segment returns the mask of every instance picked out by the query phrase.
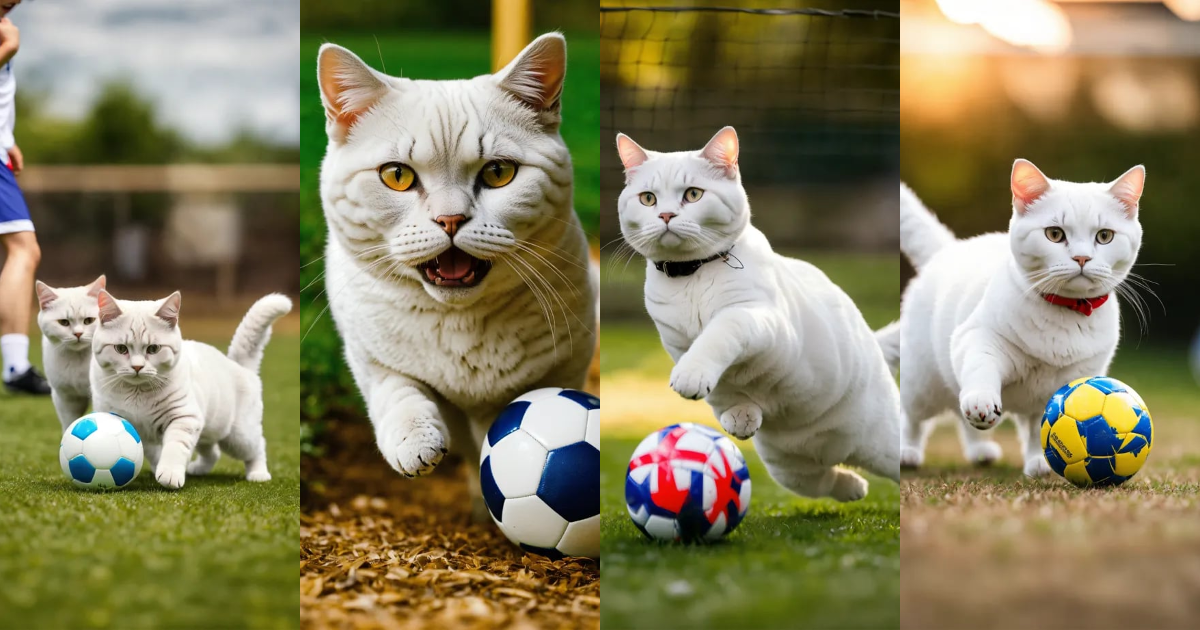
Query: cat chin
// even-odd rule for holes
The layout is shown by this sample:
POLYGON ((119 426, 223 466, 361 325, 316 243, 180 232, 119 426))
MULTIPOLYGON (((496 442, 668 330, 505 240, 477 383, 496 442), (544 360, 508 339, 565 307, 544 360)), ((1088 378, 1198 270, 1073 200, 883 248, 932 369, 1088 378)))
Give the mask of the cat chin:
POLYGON ((457 307, 468 307, 476 303, 486 294, 485 285, 479 284, 468 287, 456 287, 448 288, 422 282, 422 286, 433 299, 442 304, 457 307))

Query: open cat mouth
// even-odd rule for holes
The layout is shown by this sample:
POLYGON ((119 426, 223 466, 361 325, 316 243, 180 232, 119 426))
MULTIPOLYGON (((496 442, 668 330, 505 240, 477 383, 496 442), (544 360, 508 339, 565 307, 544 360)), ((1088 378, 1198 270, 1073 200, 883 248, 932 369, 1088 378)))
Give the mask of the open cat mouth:
POLYGON ((452 245, 448 250, 444 251, 433 259, 420 264, 418 268, 422 271, 427 282, 440 287, 473 287, 480 283, 490 270, 492 265, 490 261, 476 258, 452 245))

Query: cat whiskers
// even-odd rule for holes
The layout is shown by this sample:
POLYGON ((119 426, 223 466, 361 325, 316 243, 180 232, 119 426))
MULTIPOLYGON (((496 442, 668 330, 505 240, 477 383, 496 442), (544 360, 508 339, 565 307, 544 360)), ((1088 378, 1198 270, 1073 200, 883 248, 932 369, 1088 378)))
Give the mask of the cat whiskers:
MULTIPOLYGON (((553 314, 553 309, 549 307, 548 299, 542 294, 542 289, 538 286, 515 264, 508 265, 528 288, 537 302, 550 331, 554 355, 557 359, 557 336, 555 326, 556 318, 553 314)), ((500 259, 520 264, 528 269, 528 265, 517 257, 515 252, 501 254, 500 259)))
MULTIPOLYGON (((330 296, 325 305, 310 325, 302 337, 301 342, 303 342, 311 332, 315 326, 329 309, 332 301, 338 297, 343 290, 363 272, 376 268, 385 263, 393 263, 398 262, 394 259, 386 256, 383 256, 362 267, 343 284, 336 293, 330 296)), ((313 303, 325 293, 325 289, 314 298, 313 303)))

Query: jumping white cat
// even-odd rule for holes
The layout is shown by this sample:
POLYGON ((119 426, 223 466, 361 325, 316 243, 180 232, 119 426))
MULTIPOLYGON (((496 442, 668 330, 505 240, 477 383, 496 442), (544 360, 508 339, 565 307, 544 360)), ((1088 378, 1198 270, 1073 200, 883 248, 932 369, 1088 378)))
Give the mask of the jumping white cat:
MULTIPOLYGON (((486 430, 508 402, 531 389, 550 386, 582 388, 595 345, 595 290, 590 279, 587 240, 572 206, 572 168, 569 152, 559 133, 561 96, 566 62, 565 40, 558 33, 540 36, 499 73, 454 81, 427 81, 390 77, 375 71, 348 50, 327 43, 319 50, 318 71, 329 140, 321 172, 321 196, 328 225, 325 287, 350 366, 374 426, 379 449, 393 469, 410 478, 430 473, 450 448, 476 463, 486 430)), ((476 468, 470 473, 477 517, 486 517, 476 468)))
POLYGON ((158 482, 169 489, 183 487, 186 475, 207 475, 224 452, 245 463, 247 481, 270 481, 262 425, 262 384, 258 371, 273 323, 292 309, 288 297, 270 293, 253 304, 234 333, 227 355, 207 344, 183 339, 179 328, 180 292, 158 301, 121 301, 102 290, 98 294, 100 324, 93 338, 90 376, 95 409, 119 414, 133 424, 142 438, 146 456, 158 482))
POLYGON ((752 437, 772 477, 790 490, 809 497, 830 496, 843 502, 862 499, 869 488, 863 477, 837 464, 851 464, 897 481, 899 477, 899 398, 896 385, 873 333, 850 298, 813 265, 774 253, 764 235, 749 224, 750 208, 738 171, 738 141, 734 129, 726 126, 702 150, 671 153, 648 152, 621 133, 616 142, 626 173, 626 186, 619 198, 620 227, 627 242, 648 261, 645 289, 646 306, 659 331, 664 347, 676 362, 669 385, 684 398, 707 400, 724 429, 741 440, 752 437))
POLYGON ((53 288, 40 281, 36 282, 36 292, 40 309, 37 320, 43 335, 42 342, 43 361, 47 379, 52 389, 52 400, 64 431, 73 421, 86 413, 91 397, 89 378, 92 339, 99 315, 97 296, 106 286, 106 278, 102 275, 86 287, 53 288))
POLYGON ((919 272, 906 289, 902 302, 900 386, 905 415, 902 461, 906 467, 921 466, 932 417, 955 408, 974 429, 963 426, 960 431, 967 460, 988 464, 1001 456, 1001 449, 989 434, 1006 411, 1015 419, 1023 446, 1025 474, 1035 477, 1050 472, 1040 447, 1040 416, 1048 398, 1058 388, 1076 378, 1106 374, 1120 336, 1119 310, 1114 292, 1131 271, 1142 240, 1137 208, 1145 180, 1145 168, 1137 165, 1112 183, 1075 183, 1049 179, 1029 161, 1016 160, 1011 175, 1013 211, 1007 234, 992 233, 958 241, 921 203, 909 189, 901 183, 901 248, 919 272))

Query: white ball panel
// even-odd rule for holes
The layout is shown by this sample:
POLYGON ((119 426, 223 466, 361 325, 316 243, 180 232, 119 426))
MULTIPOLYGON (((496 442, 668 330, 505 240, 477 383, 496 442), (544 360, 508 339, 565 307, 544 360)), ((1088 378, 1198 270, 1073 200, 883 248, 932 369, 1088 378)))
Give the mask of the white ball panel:
POLYGON ((115 488, 116 484, 112 477, 111 472, 106 469, 97 469, 95 474, 89 487, 98 488, 115 488))
POLYGON ((600 409, 588 410, 587 425, 585 433, 585 440, 598 449, 600 448, 600 409))
POLYGON ((83 441, 72 434, 68 432, 62 438, 60 450, 67 460, 83 453, 83 441))
POLYGON ((506 498, 522 497, 535 494, 541 479, 547 456, 547 450, 536 440, 528 434, 518 430, 504 437, 492 448, 490 465, 497 485, 506 498))
POLYGON ((676 444, 676 449, 682 451, 692 451, 708 455, 714 448, 714 442, 710 437, 701 432, 695 431, 689 431, 681 436, 676 444))
POLYGON ((122 428, 121 432, 117 434, 117 438, 121 455, 136 464, 141 461, 141 456, 143 451, 142 444, 138 442, 126 431, 122 428))
POLYGON ((534 437, 547 449, 551 450, 579 442, 584 440, 587 427, 587 410, 574 401, 560 396, 554 396, 533 403, 526 411, 521 422, 521 429, 534 437))
POLYGON ((638 467, 629 472, 629 475, 632 480, 639 485, 644 482, 647 476, 656 469, 656 465, 652 464, 647 464, 638 467))
POLYGON ((715 541, 721 538, 725 532, 727 524, 726 515, 723 510, 718 516, 716 520, 705 534, 704 538, 709 541, 715 541))
POLYGON ((712 474, 719 477, 727 475, 727 468, 725 462, 725 458, 721 456, 719 449, 709 456, 707 463, 712 469, 712 474))
POLYGON ((652 514, 644 525, 644 528, 649 535, 658 540, 673 541, 679 538, 675 520, 652 514))
POLYGON ((518 543, 523 543, 545 548, 553 548, 557 546, 567 528, 567 522, 535 495, 505 501, 500 525, 510 539, 518 543))
POLYGON ((658 431, 654 433, 652 433, 642 440, 636 448, 631 457, 631 461, 646 454, 655 450, 659 443, 659 438, 658 431))
POLYGON ((744 516, 748 510, 751 497, 751 481, 748 479, 742 483, 739 494, 740 500, 740 514, 744 516))
POLYGON ((563 388, 549 387, 551 388, 543 388, 531 391, 515 399, 513 402, 526 401, 531 403, 551 397, 556 396, 563 391, 563 388))
POLYGON ((596 515, 583 520, 568 524, 560 541, 556 548, 565 555, 595 558, 600 557, 600 516, 596 515))
POLYGON ((673 477, 675 481, 676 490, 686 490, 690 489, 690 482, 693 475, 688 471, 675 464, 673 477))
POLYGON ((707 472, 707 462, 703 461, 694 461, 682 459, 675 459, 671 461, 672 467, 678 470, 700 472, 707 472))
POLYGON ((83 453, 89 463, 98 470, 110 468, 121 457, 121 447, 118 435, 109 431, 98 430, 83 441, 83 453))
POLYGON ((644 525, 649 517, 649 510, 644 505, 635 510, 627 504, 627 510, 634 522, 640 525, 644 525))
POLYGON ((717 493, 716 484, 716 480, 712 477, 706 475, 702 477, 703 481, 703 501, 702 508, 706 512, 712 508, 715 502, 717 493))

